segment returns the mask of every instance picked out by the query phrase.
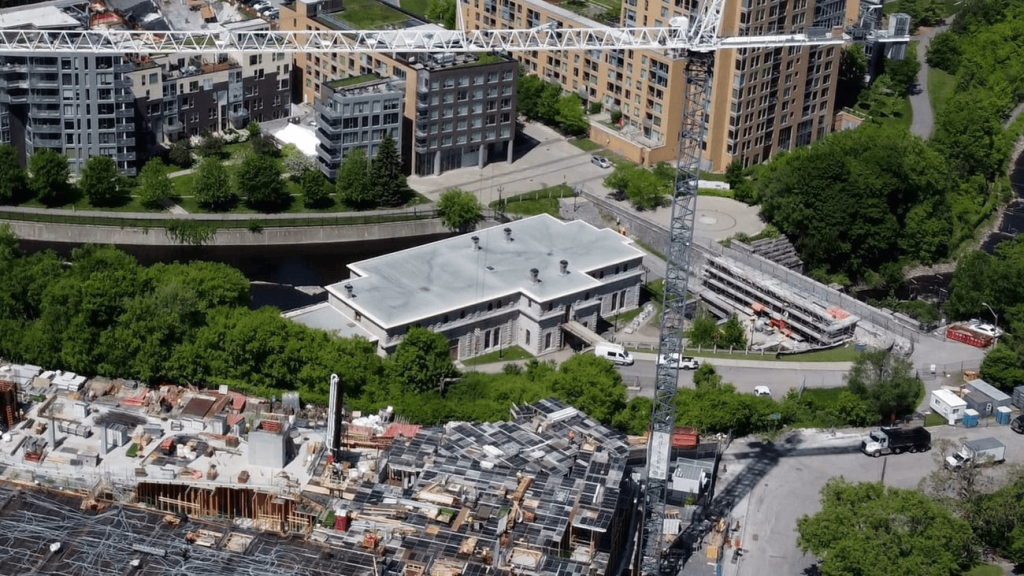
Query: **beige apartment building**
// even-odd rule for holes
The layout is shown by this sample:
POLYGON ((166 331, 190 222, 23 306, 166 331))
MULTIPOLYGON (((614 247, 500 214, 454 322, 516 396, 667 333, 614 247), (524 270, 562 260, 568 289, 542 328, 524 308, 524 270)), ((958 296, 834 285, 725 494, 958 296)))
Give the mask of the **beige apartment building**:
MULTIPOLYGON (((841 47, 801 48, 722 50, 715 60, 711 107, 703 149, 705 168, 720 173, 737 157, 749 166, 763 161, 779 151, 807 144, 825 135, 832 125, 841 47)), ((631 160, 649 166, 661 161, 675 162, 685 97, 684 56, 669 50, 519 52, 514 54, 530 72, 562 85, 565 90, 577 93, 588 103, 600 102, 606 110, 621 110, 620 126, 612 127, 609 122, 591 122, 590 139, 631 160)), ((722 36, 742 36, 798 32, 826 31, 852 23, 857 15, 859 0, 727 0, 721 30, 722 36)), ((598 28, 601 24, 543 0, 461 0, 467 28, 531 28, 548 24, 569 28, 598 28)), ((624 26, 667 26, 673 17, 687 15, 694 2, 685 0, 624 0, 621 21, 624 26)))

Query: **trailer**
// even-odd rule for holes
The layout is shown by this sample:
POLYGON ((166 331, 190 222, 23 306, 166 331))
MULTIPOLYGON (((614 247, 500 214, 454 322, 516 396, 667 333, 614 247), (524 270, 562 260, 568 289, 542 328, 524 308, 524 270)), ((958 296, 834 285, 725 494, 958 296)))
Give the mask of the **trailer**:
POLYGON ((1005 461, 1005 445, 1000 441, 991 437, 964 442, 958 451, 946 458, 946 466, 953 469, 959 469, 973 462, 979 465, 990 462, 999 463, 1005 461))
POLYGON ((931 435, 929 431, 923 427, 913 428, 878 428, 870 432, 868 436, 862 437, 861 448, 862 452, 873 457, 878 457, 884 454, 899 454, 905 451, 913 453, 926 451, 930 449, 931 435))

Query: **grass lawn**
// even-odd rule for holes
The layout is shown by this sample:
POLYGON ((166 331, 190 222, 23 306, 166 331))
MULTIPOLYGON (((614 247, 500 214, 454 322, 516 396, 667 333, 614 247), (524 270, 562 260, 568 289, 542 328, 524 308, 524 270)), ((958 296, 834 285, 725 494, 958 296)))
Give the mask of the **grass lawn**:
POLYGON ((642 306, 626 312, 625 312, 606 318, 607 322, 615 326, 626 326, 635 318, 639 315, 642 310, 642 306))
POLYGON ((634 239, 634 244, 635 244, 645 251, 663 260, 665 259, 665 255, 661 251, 646 243, 638 239, 634 239))
POLYGON ((725 198, 734 198, 734 191, 730 190, 716 189, 698 189, 698 196, 720 197, 725 198))
POLYGON ((588 152, 592 152, 601 149, 601 146, 594 142, 588 138, 575 138, 571 140, 571 144, 582 150, 588 152))
POLYGON ((527 360, 533 358, 533 356, 518 346, 511 346, 503 349, 462 361, 463 365, 471 366, 520 360, 527 360))
POLYGON ((987 564, 981 564, 976 566, 966 573, 965 576, 1002 576, 1003 570, 999 566, 987 564))
POLYGON ((924 426, 928 427, 935 426, 941 426, 948 425, 948 422, 942 415, 934 413, 926 415, 924 419, 924 426))
MULTIPOLYGON (((559 218, 559 198, 572 197, 574 192, 568 185, 558 185, 515 196, 502 200, 504 211, 508 213, 529 216, 546 213, 559 218)), ((496 208, 499 202, 495 201, 490 204, 490 208, 496 208)))
POLYGON ((937 115, 953 92, 956 85, 956 77, 941 70, 934 68, 930 68, 928 76, 928 91, 932 109, 934 114, 937 115))
POLYGON ((41 203, 35 199, 30 200, 19 205, 20 207, 49 208, 80 211, 94 211, 123 212, 127 213, 134 212, 162 212, 163 208, 148 208, 142 205, 138 197, 133 196, 130 201, 122 205, 114 206, 95 207, 89 204, 88 199, 83 197, 72 203, 60 206, 48 206, 41 203))
POLYGON ((426 19, 426 14, 431 0, 400 0, 400 6, 404 9, 418 15, 426 19))
POLYGON ((387 24, 397 24, 409 19, 406 15, 376 0, 346 0, 345 5, 345 10, 332 14, 332 16, 341 20, 358 30, 379 28, 387 24))

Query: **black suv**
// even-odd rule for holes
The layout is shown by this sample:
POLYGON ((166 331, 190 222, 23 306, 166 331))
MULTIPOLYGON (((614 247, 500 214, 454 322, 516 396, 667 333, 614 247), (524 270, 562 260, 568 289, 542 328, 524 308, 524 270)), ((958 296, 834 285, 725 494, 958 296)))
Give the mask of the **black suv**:
POLYGON ((1015 432, 1020 434, 1024 434, 1024 414, 1017 416, 1017 417, 1011 421, 1010 428, 1015 432))

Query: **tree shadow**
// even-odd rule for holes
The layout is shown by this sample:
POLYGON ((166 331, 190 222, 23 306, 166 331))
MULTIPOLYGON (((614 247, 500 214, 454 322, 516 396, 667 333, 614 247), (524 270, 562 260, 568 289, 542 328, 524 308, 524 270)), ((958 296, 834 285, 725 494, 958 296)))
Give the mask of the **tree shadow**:
POLYGON ((312 203, 303 203, 304 207, 311 210, 324 211, 332 209, 339 204, 333 197, 328 196, 328 197, 318 200, 312 203))
POLYGON ((295 197, 290 195, 286 195, 280 199, 272 201, 260 202, 246 201, 246 205, 250 208, 258 211, 262 213, 281 213, 289 210, 295 201, 295 197))

